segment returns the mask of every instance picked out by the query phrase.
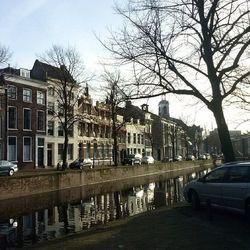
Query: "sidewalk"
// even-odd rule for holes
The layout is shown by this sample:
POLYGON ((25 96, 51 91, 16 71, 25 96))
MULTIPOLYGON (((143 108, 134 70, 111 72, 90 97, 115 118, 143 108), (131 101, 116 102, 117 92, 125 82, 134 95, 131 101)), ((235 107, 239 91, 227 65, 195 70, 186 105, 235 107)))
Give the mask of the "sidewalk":
POLYGON ((190 206, 185 204, 174 207, 168 208, 163 208, 141 214, 118 221, 115 221, 110 224, 101 226, 95 229, 53 241, 40 244, 32 247, 32 249, 48 250, 53 249, 61 250, 62 249, 80 249, 105 249, 109 250, 116 249, 124 249, 128 250, 139 249, 143 250, 148 249, 185 250, 183 249, 198 250, 250 250, 250 227, 245 221, 243 216, 222 211, 214 210, 209 217, 205 209, 198 212, 193 211, 190 206))

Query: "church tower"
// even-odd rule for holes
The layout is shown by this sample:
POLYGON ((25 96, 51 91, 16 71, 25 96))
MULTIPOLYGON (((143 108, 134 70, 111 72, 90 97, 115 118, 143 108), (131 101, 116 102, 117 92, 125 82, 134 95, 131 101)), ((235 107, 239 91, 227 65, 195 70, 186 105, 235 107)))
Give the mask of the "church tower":
POLYGON ((163 118, 169 118, 170 114, 169 116, 169 102, 164 99, 163 99, 159 102, 158 106, 159 110, 159 116, 163 118))

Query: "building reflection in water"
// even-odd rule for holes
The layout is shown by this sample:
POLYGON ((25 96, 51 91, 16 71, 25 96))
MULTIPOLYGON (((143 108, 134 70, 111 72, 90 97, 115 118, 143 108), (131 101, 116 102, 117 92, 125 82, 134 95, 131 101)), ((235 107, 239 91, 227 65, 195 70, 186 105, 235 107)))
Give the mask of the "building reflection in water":
POLYGON ((0 220, 0 245, 3 249, 11 247, 21 247, 31 245, 35 243, 57 238, 67 234, 70 234, 85 230, 101 224, 105 224, 111 221, 123 218, 164 206, 169 206, 174 203, 183 201, 182 192, 184 184, 194 178, 205 174, 206 172, 200 173, 192 173, 187 176, 179 176, 175 178, 130 188, 124 190, 102 194, 90 197, 84 200, 79 200, 78 202, 61 204, 28 214, 7 220, 3 221, 0 220))

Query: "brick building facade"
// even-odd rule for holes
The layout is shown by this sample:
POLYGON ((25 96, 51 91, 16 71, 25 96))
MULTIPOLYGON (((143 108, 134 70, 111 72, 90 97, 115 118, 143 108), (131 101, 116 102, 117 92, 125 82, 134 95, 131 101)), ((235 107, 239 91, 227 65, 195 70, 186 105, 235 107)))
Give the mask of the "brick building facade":
POLYGON ((2 100, 1 126, 3 128, 2 141, 1 158, 16 162, 17 162, 20 169, 24 168, 29 169, 36 167, 44 167, 44 144, 46 133, 46 98, 47 86, 39 81, 30 78, 30 71, 25 69, 14 69, 9 67, 1 70, 2 77, 1 86, 5 91, 3 91, 4 98, 2 100))

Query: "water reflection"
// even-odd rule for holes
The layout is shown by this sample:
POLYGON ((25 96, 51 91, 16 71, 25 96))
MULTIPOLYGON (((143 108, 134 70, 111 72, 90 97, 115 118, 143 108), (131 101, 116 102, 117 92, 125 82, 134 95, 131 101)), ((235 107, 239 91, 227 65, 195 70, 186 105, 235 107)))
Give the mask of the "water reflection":
POLYGON ((123 218, 164 206, 168 206, 183 200, 182 193, 183 187, 186 182, 203 175, 208 172, 205 171, 193 173, 155 182, 151 182, 146 184, 128 187, 119 191, 101 192, 98 194, 92 195, 78 196, 81 198, 72 200, 68 202, 59 202, 56 204, 51 203, 45 208, 25 213, 24 211, 21 215, 17 212, 11 211, 11 217, 6 218, 6 214, 2 218, 0 214, 0 243, 1 249, 14 247, 21 248, 35 243, 54 239, 59 237, 88 229, 101 224, 105 224, 111 221, 123 218))

